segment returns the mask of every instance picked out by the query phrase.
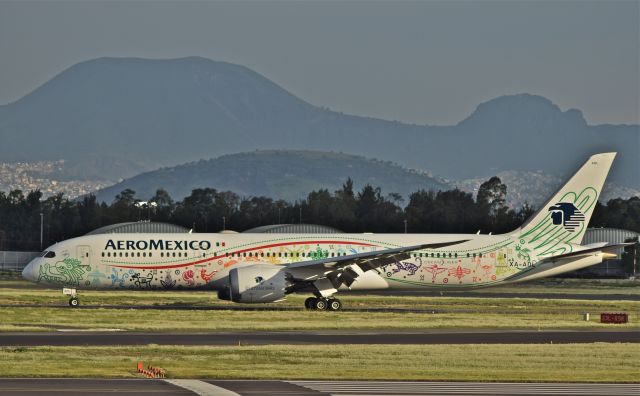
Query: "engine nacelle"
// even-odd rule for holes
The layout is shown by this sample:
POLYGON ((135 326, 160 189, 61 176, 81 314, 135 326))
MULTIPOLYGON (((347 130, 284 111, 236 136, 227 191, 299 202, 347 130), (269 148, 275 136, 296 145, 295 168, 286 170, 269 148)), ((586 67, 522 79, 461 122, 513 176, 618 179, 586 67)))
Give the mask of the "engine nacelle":
POLYGON ((265 303, 277 301, 283 299, 286 294, 286 290, 289 284, 285 278, 285 273, 282 268, 267 264, 258 264, 254 265, 231 269, 229 272, 229 295, 223 292, 219 293, 219 297, 229 297, 233 302, 248 303, 265 303))

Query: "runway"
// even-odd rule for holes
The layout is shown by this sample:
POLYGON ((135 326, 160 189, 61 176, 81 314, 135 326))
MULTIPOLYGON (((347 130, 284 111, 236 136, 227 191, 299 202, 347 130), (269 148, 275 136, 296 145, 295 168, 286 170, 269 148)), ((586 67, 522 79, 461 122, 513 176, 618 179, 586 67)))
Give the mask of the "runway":
POLYGON ((582 331, 570 330, 545 330, 541 331, 517 330, 487 330, 475 329, 469 330, 391 331, 371 330, 349 331, 298 331, 264 332, 154 333, 103 331, 27 332, 0 333, 0 346, 72 346, 91 345, 98 346, 155 344, 164 345, 273 345, 300 344, 517 344, 619 342, 632 343, 640 343, 640 333, 637 329, 593 330, 582 331))
POLYGON ((420 395, 515 395, 519 396, 566 395, 608 395, 615 396, 638 395, 640 391, 640 384, 579 383, 509 383, 389 381, 262 381, 240 380, 167 380, 127 379, 0 379, 0 394, 7 395, 35 396, 44 394, 97 395, 138 395, 142 394, 171 396, 177 395, 230 396, 320 396, 375 395, 379 396, 420 395))

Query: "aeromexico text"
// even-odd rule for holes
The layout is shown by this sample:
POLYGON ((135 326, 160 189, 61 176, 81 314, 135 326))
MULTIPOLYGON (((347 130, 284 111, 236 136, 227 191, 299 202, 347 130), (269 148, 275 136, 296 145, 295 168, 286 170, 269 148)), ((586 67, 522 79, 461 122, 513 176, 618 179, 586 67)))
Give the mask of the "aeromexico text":
POLYGON ((207 250, 211 248, 211 242, 204 240, 200 241, 196 240, 186 241, 188 240, 161 240, 163 239, 139 240, 135 241, 131 240, 115 240, 109 239, 107 242, 104 250, 186 250, 207 250))

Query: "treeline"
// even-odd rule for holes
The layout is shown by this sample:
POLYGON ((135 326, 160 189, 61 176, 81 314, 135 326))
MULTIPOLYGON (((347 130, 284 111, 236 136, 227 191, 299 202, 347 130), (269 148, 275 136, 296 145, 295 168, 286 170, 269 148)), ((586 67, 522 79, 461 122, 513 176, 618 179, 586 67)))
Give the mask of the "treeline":
MULTIPOLYGON (((84 234, 99 227, 116 223, 145 220, 174 223, 199 232, 217 232, 224 228, 239 231, 263 225, 282 223, 310 223, 331 226, 347 232, 401 233, 405 231, 413 233, 495 233, 507 232, 519 227, 534 211, 529 205, 514 209, 507 207, 505 203, 507 188, 496 176, 480 186, 475 200, 471 194, 457 189, 446 191, 418 191, 411 194, 407 202, 398 194, 383 195, 380 189, 369 185, 356 192, 350 179, 337 191, 333 192, 323 189, 311 192, 306 199, 291 203, 266 197, 243 198, 230 191, 221 192, 211 188, 196 189, 181 201, 175 202, 165 190, 159 189, 148 202, 154 204, 142 204, 131 189, 122 191, 111 204, 98 203, 93 195, 71 201, 61 194, 42 200, 42 193, 37 190, 25 194, 18 189, 7 193, 0 192, 0 250, 39 250, 41 223, 44 247, 55 242, 84 234)), ((623 228, 640 232, 640 197, 626 200, 616 199, 609 201, 606 206, 598 204, 590 225, 623 228)))

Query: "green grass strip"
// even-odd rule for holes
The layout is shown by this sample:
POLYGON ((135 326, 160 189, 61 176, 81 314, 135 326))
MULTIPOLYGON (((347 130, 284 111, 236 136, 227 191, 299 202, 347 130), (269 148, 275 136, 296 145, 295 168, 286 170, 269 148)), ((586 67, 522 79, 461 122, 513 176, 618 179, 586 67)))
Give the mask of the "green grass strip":
POLYGON ((129 347, 38 347, 0 348, 0 373, 5 377, 135 377, 135 364, 140 360, 166 369, 170 378, 271 379, 430 380, 465 381, 633 382, 637 382, 640 369, 640 349, 637 344, 597 343, 593 344, 475 345, 296 345, 218 347, 208 346, 167 346, 145 345, 129 347))

